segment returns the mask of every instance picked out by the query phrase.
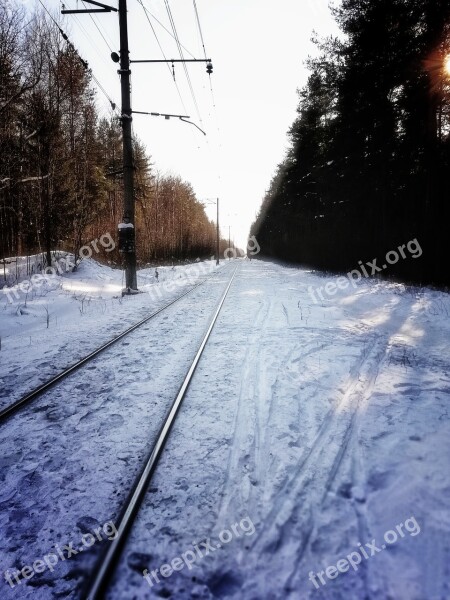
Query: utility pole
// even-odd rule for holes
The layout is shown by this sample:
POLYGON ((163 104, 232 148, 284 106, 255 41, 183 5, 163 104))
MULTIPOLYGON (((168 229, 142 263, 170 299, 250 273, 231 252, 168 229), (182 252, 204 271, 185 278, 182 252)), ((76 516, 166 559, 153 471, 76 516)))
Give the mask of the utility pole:
MULTIPOLYGON (((231 236, 230 234, 231 228, 230 224, 228 227, 229 231, 228 246, 229 250, 231 247, 231 236)), ((230 253, 229 255, 229 260, 231 260, 230 253)))
POLYGON ((219 265, 220 239, 219 216, 219 198, 207 198, 203 201, 209 204, 213 202, 217 203, 216 204, 217 213, 216 222, 216 265, 219 265))
POLYGON ((121 78, 121 92, 122 112, 121 116, 123 136, 123 170, 124 192, 124 216, 133 226, 133 239, 128 251, 124 252, 125 270, 125 287, 129 294, 131 290, 137 290, 136 262, 135 233, 134 225, 135 221, 134 176, 133 147, 132 138, 132 119, 130 77, 131 73, 130 66, 128 39, 127 8, 127 0, 119 0, 120 53, 120 67, 119 74, 121 78))
POLYGON ((114 62, 120 62, 120 69, 118 73, 121 78, 121 117, 123 136, 123 173, 124 189, 123 222, 124 227, 119 226, 119 246, 121 242, 121 229, 124 237, 124 246, 123 250, 125 266, 126 294, 137 290, 135 232, 134 165, 133 157, 131 93, 130 86, 130 65, 128 39, 127 8, 127 0, 119 0, 119 10, 96 0, 84 0, 88 4, 93 5, 100 8, 77 9, 73 10, 62 8, 62 14, 75 14, 98 13, 119 12, 120 42, 120 58, 114 51, 111 56, 114 62))
MULTIPOLYGON (((127 0, 118 0, 119 10, 96 0, 84 0, 85 3, 99 7, 72 10, 63 8, 61 12, 66 14, 106 13, 114 11, 119 13, 120 41, 120 58, 116 52, 112 52, 111 57, 113 61, 120 64, 119 74, 121 78, 121 118, 123 134, 123 169, 124 191, 124 206, 123 223, 119 224, 119 248, 124 254, 126 285, 126 289, 123 293, 132 293, 137 291, 135 232, 134 166, 133 155, 132 130, 132 117, 130 79, 131 72, 130 63, 173 63, 184 63, 188 62, 206 63, 206 70, 209 76, 213 71, 212 59, 195 59, 131 60, 129 56, 127 10, 127 0)), ((207 134, 194 123, 187 120, 191 117, 184 115, 175 115, 134 111, 143 114, 148 114, 156 116, 163 116, 167 119, 175 117, 196 127, 205 135, 207 134)), ((219 199, 217 199, 217 264, 219 264, 219 199)))
POLYGON ((219 224, 219 198, 217 198, 217 222, 216 226, 217 230, 217 236, 216 255, 216 265, 219 265, 219 257, 220 247, 219 249, 220 243, 219 224))

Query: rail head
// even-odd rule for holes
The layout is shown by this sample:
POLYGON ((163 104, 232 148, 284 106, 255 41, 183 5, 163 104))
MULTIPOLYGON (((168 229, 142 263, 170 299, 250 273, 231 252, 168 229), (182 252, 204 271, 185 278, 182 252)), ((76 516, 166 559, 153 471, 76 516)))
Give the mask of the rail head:
POLYGON ((94 570, 94 575, 89 582, 82 596, 83 600, 99 600, 104 597, 104 593, 108 585, 109 579, 123 548, 131 528, 145 495, 181 405, 210 336, 230 289, 238 269, 239 264, 235 268, 218 304, 204 336, 185 377, 160 429, 155 442, 144 464, 142 471, 135 481, 122 511, 117 529, 117 535, 106 551, 101 557, 94 570))
MULTIPOLYGON (((145 324, 152 319, 190 294, 207 281, 210 277, 206 277, 189 289, 149 315, 110 340, 80 360, 68 367, 58 374, 10 405, 0 410, 0 424, 4 423, 7 419, 15 414, 22 408, 27 405, 79 369, 115 344, 126 336, 145 324)), ((215 270, 212 276, 216 275, 219 272, 215 270)))

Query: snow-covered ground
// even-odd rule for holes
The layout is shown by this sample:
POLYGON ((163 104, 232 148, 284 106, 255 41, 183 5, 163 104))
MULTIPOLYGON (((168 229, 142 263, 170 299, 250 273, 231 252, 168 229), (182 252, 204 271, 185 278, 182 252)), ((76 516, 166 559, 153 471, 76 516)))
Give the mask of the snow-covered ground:
MULTIPOLYGON (((309 292, 337 279, 263 261, 240 261, 237 275, 193 380, 107 596, 111 600, 170 597, 193 598, 360 600, 441 600, 450 598, 450 424, 448 412, 450 397, 450 298, 444 293, 367 280, 316 303, 309 292)), ((21 568, 50 553, 56 544, 72 542, 79 549, 82 534, 116 519, 122 502, 157 429, 161 417, 175 393, 233 267, 233 260, 184 300, 109 350, 107 354, 35 403, 2 426, 0 546, 0 570, 21 568)), ((80 272, 66 277, 75 284, 82 276, 92 298, 89 311, 82 314, 70 292, 58 288, 42 298, 60 316, 48 327, 32 314, 13 315, 11 306, 5 309, 0 360, 3 389, 23 392, 60 365, 58 348, 68 363, 158 305, 146 295, 114 300, 121 286, 117 273, 88 261, 80 272), (93 290, 106 277, 117 290, 93 290), (36 328, 17 324, 35 318, 36 328)), ((81 577, 93 564, 99 544, 13 587, 4 581, 1 598, 79 598, 81 577)))
POLYGON ((121 295, 124 284, 123 271, 108 267, 89 259, 81 262, 76 272, 43 279, 26 294, 17 286, 0 289, 0 408, 34 388, 126 329, 216 270, 215 261, 210 261, 175 267, 158 267, 158 282, 155 278, 155 268, 138 271, 138 286, 143 293, 133 297, 121 295))

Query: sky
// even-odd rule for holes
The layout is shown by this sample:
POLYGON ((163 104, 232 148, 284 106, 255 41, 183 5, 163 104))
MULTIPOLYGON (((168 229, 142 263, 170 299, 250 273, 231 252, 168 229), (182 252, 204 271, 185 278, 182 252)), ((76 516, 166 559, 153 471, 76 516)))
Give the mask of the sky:
MULTIPOLYGON (((145 144, 157 172, 174 174, 191 183, 198 199, 205 202, 208 216, 215 220, 215 201, 219 198, 221 233, 227 238, 230 225, 232 238, 238 246, 245 247, 250 226, 256 215, 277 166, 283 159, 288 145, 287 132, 295 117, 298 104, 297 89, 306 84, 307 72, 303 61, 317 52, 311 41, 313 30, 322 36, 338 33, 326 0, 195 0, 207 55, 212 61, 214 70, 211 77, 212 91, 204 62, 187 65, 196 102, 192 97, 182 64, 175 64, 175 83, 170 64, 132 64, 132 106, 134 110, 187 115, 208 135, 203 135, 198 129, 177 119, 166 120, 160 117, 133 115, 134 134, 145 144)), ((55 16, 112 100, 120 107, 120 83, 116 64, 110 58, 111 51, 119 51, 119 33, 117 13, 60 16, 61 3, 57 0, 41 0, 55 16)), ((128 16, 130 59, 164 59, 152 29, 152 24, 167 59, 180 58, 175 41, 156 20, 172 31, 164 0, 132 0, 128 0, 128 16)), ((190 0, 168 0, 185 58, 204 58, 194 5, 190 0)), ((99 90, 98 103, 102 115, 111 112, 107 98, 99 90)), ((85 8, 81 0, 63 0, 67 9, 85 8)), ((110 6, 117 6, 116 0, 109 0, 110 6)))

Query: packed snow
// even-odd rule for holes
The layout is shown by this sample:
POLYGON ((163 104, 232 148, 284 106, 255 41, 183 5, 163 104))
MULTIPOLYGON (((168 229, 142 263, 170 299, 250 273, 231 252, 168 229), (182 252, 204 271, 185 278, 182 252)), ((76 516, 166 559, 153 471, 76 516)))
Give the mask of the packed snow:
MULTIPOLYGON (((99 551, 113 536, 122 504, 207 327, 213 311, 236 265, 236 277, 186 396, 106 597, 110 600, 152 598, 350 600, 440 600, 450 598, 450 468, 450 425, 448 411, 450 397, 449 296, 443 292, 366 279, 321 297, 315 292, 338 278, 269 262, 237 260, 187 278, 156 297, 148 293, 121 298, 122 274, 87 259, 76 272, 55 280, 40 296, 4 304, 1 320, 0 376, 5 405, 206 276, 206 282, 194 292, 107 351, 94 362, 1 425, 1 465, 0 568, 10 576, 2 582, 0 598, 80 598, 83 581, 94 566, 99 551), (72 542, 77 554, 53 564, 47 557, 72 542), (17 583, 12 574, 43 559, 44 571, 25 571, 17 583), (81 544, 82 535, 97 530, 98 538, 89 549, 81 544), (53 316, 47 324, 45 306, 53 316)), ((182 268, 160 270, 160 283, 155 282, 154 271, 140 272, 140 287, 148 291, 182 275, 182 268)))

